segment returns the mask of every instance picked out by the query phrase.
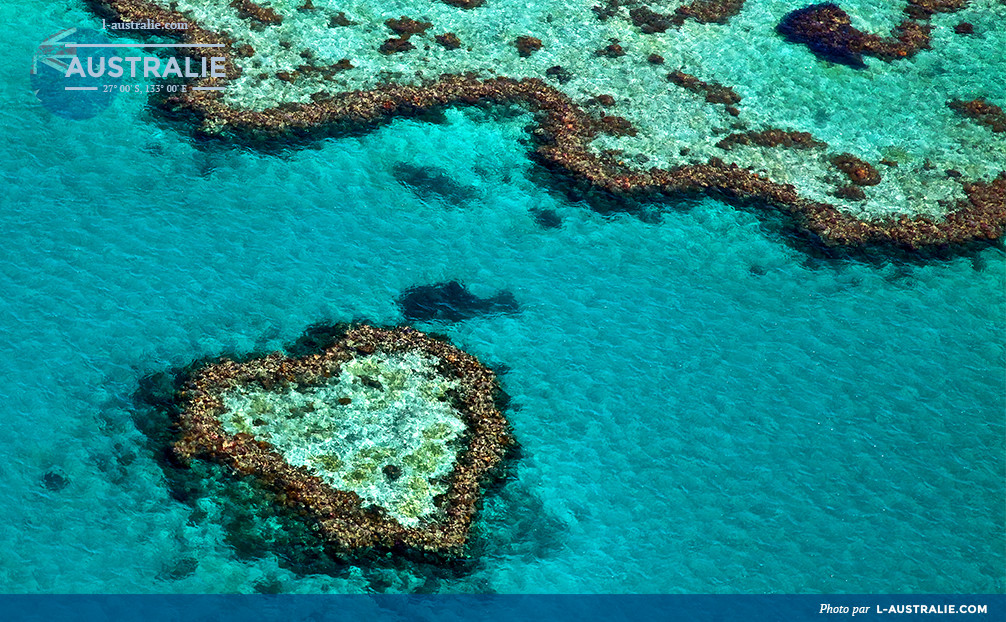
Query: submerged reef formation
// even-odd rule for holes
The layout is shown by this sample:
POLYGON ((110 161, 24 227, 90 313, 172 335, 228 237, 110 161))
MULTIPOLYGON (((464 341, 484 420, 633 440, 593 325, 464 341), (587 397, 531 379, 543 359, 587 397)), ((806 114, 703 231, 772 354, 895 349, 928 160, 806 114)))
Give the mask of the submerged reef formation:
POLYGON ((862 55, 867 54, 886 61, 910 57, 920 50, 929 48, 931 27, 909 20, 904 20, 893 31, 893 38, 885 38, 863 32, 853 27, 849 15, 834 3, 822 3, 795 10, 785 16, 776 29, 789 41, 806 44, 811 51, 821 59, 848 65, 855 68, 866 68, 862 55))
POLYGON ((478 190, 469 185, 459 183, 446 173, 433 167, 420 167, 405 163, 400 163, 393 166, 392 173, 397 181, 423 199, 440 199, 445 205, 456 206, 466 206, 479 198, 478 190))
POLYGON ((787 131, 776 128, 772 128, 757 132, 747 132, 731 134, 718 142, 717 146, 728 151, 733 145, 757 145, 765 147, 783 147, 797 149, 826 148, 827 144, 817 140, 808 132, 787 131))
POLYGON ((353 328, 319 352, 296 358, 275 354, 242 362, 222 359, 192 371, 179 394, 179 435, 173 451, 184 464, 200 458, 223 464, 239 474, 253 477, 276 493, 276 498, 307 518, 334 552, 347 555, 371 548, 402 549, 454 557, 462 551, 481 498, 482 487, 499 467, 514 442, 507 422, 495 404, 498 388, 494 373, 465 352, 410 328, 384 329, 364 325, 353 328))
POLYGON ((456 322, 486 314, 503 313, 515 313, 520 310, 513 293, 505 291, 488 298, 480 298, 471 293, 467 287, 456 281, 451 282, 411 287, 403 293, 398 302, 406 319, 413 321, 443 320, 456 322))
POLYGON ((741 97, 730 87, 715 83, 707 83, 692 75, 677 70, 666 75, 669 81, 691 92, 701 95, 707 103, 724 104, 726 112, 734 116, 739 116, 740 112, 736 105, 740 103, 741 97))
POLYGON ((902 10, 909 16, 916 19, 928 19, 937 13, 948 12, 954 12, 959 10, 968 4, 969 0, 908 0, 908 5, 902 10))
POLYGON ((592 9, 599 19, 603 21, 620 14, 619 8, 628 8, 628 16, 634 26, 638 27, 644 34, 662 33, 672 28, 680 28, 689 18, 699 23, 724 23, 731 17, 737 14, 743 7, 745 0, 695 0, 691 2, 679 2, 669 14, 653 10, 651 4, 665 11, 668 3, 656 1, 648 3, 641 0, 608 0, 604 5, 595 5, 592 9))
POLYGON ((1002 108, 983 99, 979 98, 970 101, 953 100, 947 103, 951 109, 964 116, 970 118, 987 127, 996 133, 1006 133, 1006 113, 1002 108))
MULTIPOLYGON (((652 3, 612 1, 602 6, 572 4, 564 11, 523 6, 536 17, 501 24, 497 12, 508 9, 469 1, 398 3, 386 11, 316 0, 308 8, 282 1, 168 0, 90 0, 105 15, 131 21, 188 22, 194 26, 176 34, 184 42, 225 44, 226 77, 199 78, 188 85, 224 88, 169 94, 156 103, 164 109, 193 117, 204 135, 236 138, 256 144, 289 136, 305 138, 370 127, 391 116, 422 116, 455 105, 520 106, 534 115, 532 158, 590 195, 630 202, 706 192, 731 202, 783 212, 806 238, 829 245, 880 245, 911 249, 1001 238, 1006 226, 1006 147, 992 100, 1001 94, 990 86, 965 94, 944 75, 935 89, 907 89, 886 62, 855 70, 813 62, 824 69, 785 66, 794 49, 774 28, 820 54, 859 68, 863 54, 899 62, 891 67, 915 66, 945 46, 944 31, 965 47, 972 39, 951 34, 962 18, 979 25, 986 38, 1006 19, 1006 5, 992 1, 913 0, 859 29, 853 16, 834 4, 813 5, 787 14, 773 3, 705 0, 652 3), (803 74, 782 90, 777 79, 738 82, 737 59, 719 59, 725 49, 756 59, 780 55, 767 64, 803 74), (986 102, 950 110, 945 101, 986 102), (897 163, 881 175, 874 165, 881 161, 897 163), (955 109, 993 130, 960 118, 955 109), (888 95, 892 86, 903 89, 903 97, 888 95), (892 38, 869 34, 891 29, 892 38)), ((917 81, 929 80, 928 69, 918 69, 917 81)), ((204 49, 183 49, 184 54, 210 54, 204 49)))

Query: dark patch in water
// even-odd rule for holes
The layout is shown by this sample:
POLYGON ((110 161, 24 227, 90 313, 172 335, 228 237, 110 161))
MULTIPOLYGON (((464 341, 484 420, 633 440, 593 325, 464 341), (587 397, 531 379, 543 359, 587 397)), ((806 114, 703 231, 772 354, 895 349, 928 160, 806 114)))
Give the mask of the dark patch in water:
POLYGON ((906 283, 910 285, 914 283, 914 272, 912 266, 902 263, 893 263, 884 271, 884 280, 890 283, 902 285, 906 283))
POLYGON ((420 121, 437 125, 450 125, 451 123, 443 108, 439 107, 433 107, 421 110, 413 117, 420 121))
POLYGON ((497 559, 504 557, 520 558, 530 563, 540 563, 544 560, 555 557, 562 549, 569 527, 564 521, 552 513, 539 495, 520 479, 518 472, 523 449, 519 447, 513 451, 515 457, 508 462, 503 476, 491 484, 479 520, 473 526, 473 536, 470 542, 472 556, 480 565, 484 560, 497 559))
MULTIPOLYGON (((614 218, 622 214, 629 214, 648 224, 658 224, 663 220, 659 201, 661 195, 634 196, 630 195, 617 195, 565 174, 557 174, 549 164, 536 159, 536 165, 528 170, 528 179, 533 183, 556 198, 562 203, 572 205, 582 203, 581 207, 586 207, 606 218, 614 218)), ((687 201, 679 196, 670 201, 677 205, 684 205, 687 201)))
POLYGON ((398 303, 407 319, 413 321, 443 320, 453 322, 465 320, 481 315, 497 313, 519 313, 519 307, 512 293, 505 290, 494 296, 487 298, 480 298, 474 295, 463 285, 455 280, 450 282, 412 287, 405 291, 398 299, 398 303))
POLYGON ((57 468, 53 468, 46 472, 42 477, 42 482, 46 489, 50 491, 57 492, 66 488, 70 482, 69 478, 57 468))
POLYGON ((123 453, 121 444, 116 443, 114 448, 110 451, 105 449, 91 453, 90 459, 98 469, 105 475, 108 480, 117 485, 126 485, 130 480, 128 467, 136 457, 130 452, 123 453))
POLYGON ((561 218, 555 210, 549 209, 532 208, 530 211, 537 225, 544 229, 556 229, 561 228, 562 222, 561 218))
POLYGON ((193 161, 196 173, 200 178, 205 179, 211 178, 220 170, 228 166, 232 160, 234 152, 216 148, 207 147, 205 148, 196 150, 193 156, 193 161))
POLYGON ((184 557, 176 560, 170 566, 166 564, 157 575, 157 578, 161 580, 180 580, 193 575, 198 567, 198 560, 191 557, 184 557))
POLYGON ((284 585, 278 578, 268 578, 256 582, 253 587, 254 592, 258 594, 279 594, 284 592, 284 585))
POLYGON ((461 184, 453 180, 449 174, 435 167, 423 167, 399 162, 393 169, 394 176, 397 181, 414 192, 422 200, 437 199, 449 205, 467 205, 478 198, 478 191, 474 187, 461 184))
POLYGON ((501 363, 488 363, 487 365, 497 376, 497 377, 508 374, 512 371, 512 367, 508 365, 501 363))
POLYGON ((986 270, 988 266, 988 263, 984 257, 977 254, 971 257, 971 264, 974 271, 978 272, 982 272, 986 270))
POLYGON ((808 6, 788 13, 777 26, 776 31, 789 42, 807 45, 811 52, 820 59, 849 66, 858 69, 864 69, 866 65, 860 52, 860 41, 863 35, 842 18, 846 14, 833 3, 823 3, 808 6))
POLYGON ((120 443, 116 442, 113 447, 116 453, 115 459, 118 465, 122 467, 128 467, 134 462, 137 457, 135 453, 127 449, 120 443))
POLYGON ((386 593, 393 585, 389 578, 381 575, 373 576, 368 580, 368 588, 375 593, 386 593))

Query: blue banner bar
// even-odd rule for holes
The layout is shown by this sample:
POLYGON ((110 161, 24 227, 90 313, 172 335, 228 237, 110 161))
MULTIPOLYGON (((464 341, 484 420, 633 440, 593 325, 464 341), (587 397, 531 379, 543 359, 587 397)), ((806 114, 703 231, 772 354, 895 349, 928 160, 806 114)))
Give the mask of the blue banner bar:
POLYGON ((664 620, 761 622, 814 620, 821 622, 855 620, 1006 620, 1006 596, 1002 595, 638 595, 328 595, 193 595, 177 596, 50 595, 0 595, 0 620, 7 622, 49 622, 56 621, 111 622, 336 622, 348 621, 381 622, 441 621, 450 622, 517 622, 542 620, 552 622, 655 622, 664 620))

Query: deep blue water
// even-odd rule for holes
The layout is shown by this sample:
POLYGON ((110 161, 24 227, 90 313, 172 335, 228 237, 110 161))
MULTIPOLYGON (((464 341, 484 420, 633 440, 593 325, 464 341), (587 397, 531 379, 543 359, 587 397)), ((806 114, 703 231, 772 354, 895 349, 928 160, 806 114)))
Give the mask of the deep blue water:
POLYGON ((277 154, 192 142, 186 129, 151 116, 139 97, 120 97, 108 112, 88 121, 60 121, 36 106, 26 83, 26 57, 39 35, 84 18, 81 9, 40 9, 4 66, 0 273, 0 401, 4 406, 0 440, 0 591, 19 592, 441 591, 568 592, 1004 592, 1004 575, 1004 335, 1006 312, 1003 247, 921 262, 819 260, 753 215, 710 199, 660 207, 659 219, 626 213, 605 216, 541 186, 541 172, 526 158, 526 116, 455 109, 442 125, 401 119, 362 136, 336 138, 277 154), (424 324, 485 361, 510 367, 501 382, 513 401, 508 415, 524 450, 514 480, 488 497, 478 533, 480 557, 468 572, 429 579, 420 568, 354 567, 337 576, 299 573, 268 551, 239 555, 212 499, 198 501, 199 511, 171 497, 163 472, 137 429, 133 396, 140 378, 208 355, 278 349, 314 322, 359 319, 400 324, 397 297, 410 286, 459 280, 481 297, 511 291, 522 312, 424 324), (400 183, 404 163, 454 180, 416 189, 400 183), (530 210, 554 209, 562 227, 544 230, 530 210), (44 485, 47 471, 64 475, 66 487, 44 485))

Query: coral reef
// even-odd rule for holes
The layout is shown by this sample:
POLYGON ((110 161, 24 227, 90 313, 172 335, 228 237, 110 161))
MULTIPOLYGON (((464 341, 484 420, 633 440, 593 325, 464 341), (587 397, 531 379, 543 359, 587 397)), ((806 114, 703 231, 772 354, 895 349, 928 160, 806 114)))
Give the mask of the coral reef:
POLYGON ((951 12, 956 12, 965 6, 969 0, 908 0, 907 5, 903 10, 906 14, 915 19, 929 19, 934 13, 951 12))
POLYGON ((546 76, 553 78, 560 84, 564 84, 570 81, 574 76, 567 70, 560 66, 554 66, 546 69, 546 76))
POLYGON ((383 42, 379 49, 381 53, 387 55, 405 52, 415 49, 415 45, 409 40, 413 35, 422 34, 428 29, 432 27, 431 22, 421 22, 404 16, 397 19, 393 18, 386 21, 384 24, 398 36, 389 38, 383 42))
POLYGON ((272 8, 265 7, 249 0, 233 0, 229 5, 237 10, 239 16, 243 18, 255 20, 261 24, 272 24, 277 25, 283 23, 283 17, 272 8))
POLYGON ((850 154, 839 154, 831 159, 832 164, 848 177, 851 182, 860 186, 870 186, 879 184, 881 180, 879 172, 870 164, 850 154))
POLYGON ((48 491, 55 492, 61 491, 71 484, 69 478, 59 469, 53 468, 44 473, 41 479, 43 485, 48 491))
POLYGON ((773 128, 757 132, 747 132, 731 134, 718 142, 717 147, 728 150, 735 145, 756 145, 764 147, 781 147, 797 149, 827 148, 827 143, 815 139, 809 132, 789 131, 773 128))
POLYGON ((739 13, 743 6, 745 0, 696 0, 680 7, 675 10, 676 15, 685 18, 693 19, 701 23, 725 23, 730 17, 739 13))
POLYGON ((597 49, 594 53, 598 56, 602 56, 610 58, 618 58, 626 55, 624 48, 619 43, 617 39, 611 39, 609 45, 603 48, 597 49))
POLYGON ((392 54, 409 51, 415 49, 415 47, 409 40, 407 36, 395 37, 387 39, 379 48, 379 51, 383 54, 392 54))
MULTIPOLYGON (((765 209, 787 212, 798 229, 829 245, 889 245, 909 249, 999 238, 1006 224, 1006 199, 1002 174, 960 180, 939 216, 896 214, 867 220, 826 201, 821 193, 815 200, 801 194, 795 186, 709 155, 699 161, 646 170, 632 168, 615 157, 616 151, 593 145, 600 136, 634 136, 637 118, 599 116, 543 77, 561 86, 579 77, 559 64, 542 71, 542 77, 488 77, 471 73, 446 74, 409 83, 386 82, 365 89, 328 91, 322 87, 306 101, 288 101, 263 109, 235 107, 222 91, 190 90, 164 97, 158 104, 168 111, 185 111, 193 116, 207 135, 224 135, 254 142, 285 135, 308 136, 371 126, 389 116, 422 114, 452 105, 520 105, 535 114, 533 157, 547 168, 603 195, 629 199, 647 199, 693 193, 710 193, 730 201, 756 202, 765 209)), ((852 38, 837 47, 835 53, 870 54, 886 59, 905 57, 927 42, 926 26, 912 22, 896 30, 897 40, 844 30, 848 18, 838 8, 825 10, 834 29, 820 32, 825 39, 833 34, 852 38)), ((226 78, 201 78, 192 85, 220 87, 241 78, 243 71, 233 50, 239 44, 226 33, 195 26, 177 35, 186 41, 227 45, 226 78)), ((668 75, 671 81, 702 96, 704 102, 719 104, 728 115, 738 117, 740 96, 730 87, 699 79, 680 70, 668 75)), ((193 19, 146 0, 103 0, 123 20, 189 21, 193 19)), ((389 53, 407 48, 407 34, 389 46, 389 53)), ((810 12, 805 26, 812 31, 817 28, 810 12)), ((753 137, 744 150, 762 146, 753 137)), ((614 65, 612 61, 602 58, 597 62, 614 65)))
POLYGON ((705 102, 725 105, 725 111, 734 116, 739 116, 739 110, 734 106, 743 99, 731 88, 714 82, 705 82, 692 75, 677 70, 666 75, 669 81, 687 90, 704 96, 705 102))
POLYGON ((520 56, 525 58, 530 56, 535 52, 542 48, 542 42, 540 39, 525 35, 517 37, 514 44, 517 49, 520 56))
POLYGON ((703 95, 707 102, 731 105, 741 102, 741 97, 734 92, 732 88, 712 82, 703 82, 696 77, 685 73, 679 70, 667 74, 667 79, 677 85, 690 91, 703 95))
POLYGON ((647 3, 636 0, 608 0, 606 4, 594 6, 593 11, 602 21, 618 15, 620 7, 628 7, 629 20, 645 34, 662 33, 670 29, 682 26, 686 20, 691 19, 701 23, 724 23, 743 8, 744 0, 698 0, 676 7, 672 13, 667 14, 654 11, 647 3))
POLYGON ((328 26, 331 28, 340 27, 346 27, 351 26, 356 24, 356 23, 347 18, 344 12, 340 11, 334 15, 330 18, 328 26))
POLYGON ((423 22, 404 16, 397 19, 392 18, 385 22, 387 27, 400 36, 404 37, 408 37, 415 34, 421 34, 433 26, 431 22, 423 22))
POLYGON ((435 35, 435 40, 446 49, 451 50, 457 49, 461 47, 461 43, 460 40, 455 33, 447 32, 439 35, 435 35))
POLYGON ((447 4, 461 8, 469 9, 481 6, 485 0, 441 0, 447 4))
POLYGON ((956 100, 948 101, 948 106, 960 115, 973 119, 978 123, 989 128, 992 132, 999 133, 1006 132, 1006 114, 1001 107, 991 103, 982 98, 968 101, 956 100))
POLYGON ((787 14, 777 27, 777 31, 789 41, 806 45, 815 55, 824 60, 848 65, 855 68, 865 68, 864 53, 886 61, 910 57, 920 50, 929 48, 930 27, 910 20, 905 20, 891 32, 895 38, 883 38, 873 34, 865 33, 853 27, 849 15, 834 3, 821 3, 795 10, 787 14))
POLYGON ((654 11, 647 6, 641 6, 630 9, 629 14, 630 19, 634 25, 640 28, 641 32, 646 34, 661 33, 665 32, 669 29, 683 22, 683 19, 677 20, 675 16, 662 14, 654 11))
POLYGON ((371 547, 405 549, 451 556, 461 554, 480 501, 482 486, 495 471, 514 442, 506 421, 494 403, 498 388, 493 373, 465 352, 410 328, 384 329, 364 325, 355 327, 322 351, 296 358, 275 354, 238 363, 224 358, 191 372, 178 395, 180 435, 173 448, 182 464, 200 458, 224 464, 240 474, 252 476, 276 493, 276 499, 307 517, 335 552, 349 554, 371 547))
POLYGON ((838 188, 834 193, 834 195, 839 198, 856 201, 861 201, 866 199, 866 195, 862 188, 855 185, 848 185, 838 188))

